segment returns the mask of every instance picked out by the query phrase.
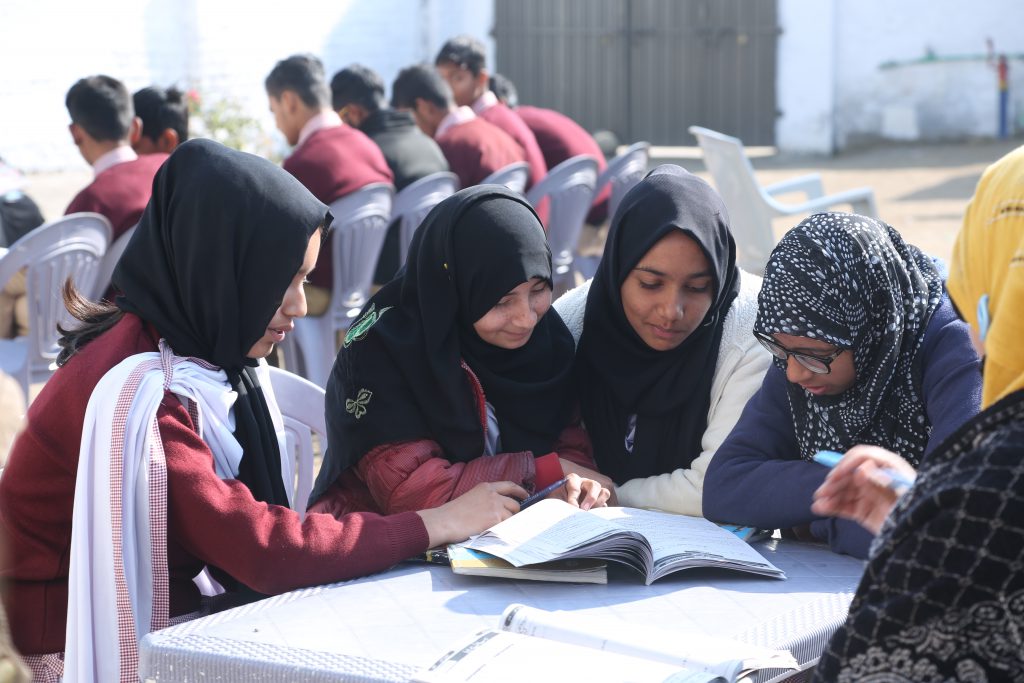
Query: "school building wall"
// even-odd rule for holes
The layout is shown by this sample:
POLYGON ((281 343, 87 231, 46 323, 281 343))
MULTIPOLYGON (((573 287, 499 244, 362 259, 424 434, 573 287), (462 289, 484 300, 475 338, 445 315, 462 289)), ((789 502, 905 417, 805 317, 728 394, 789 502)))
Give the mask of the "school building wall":
POLYGON ((431 61, 443 42, 455 34, 470 33, 483 39, 493 54, 493 42, 489 36, 493 20, 493 3, 474 0, 241 0, 54 0, 44 3, 33 0, 0 0, 0 64, 4 65, 0 83, 0 157, 28 172, 86 167, 66 131, 69 120, 63 101, 67 90, 79 77, 103 73, 122 79, 131 92, 151 84, 196 88, 208 101, 224 97, 260 123, 265 138, 252 140, 260 148, 282 153, 287 149, 268 111, 263 80, 276 61, 296 52, 311 52, 323 59, 328 76, 356 60, 379 71, 388 88, 400 68, 419 61, 431 61))
POLYGON ((825 153, 881 139, 932 140, 995 136, 997 129, 997 76, 994 68, 985 61, 986 39, 992 38, 996 51, 1010 54, 1010 118, 1018 131, 1024 130, 1024 30, 1024 4, 1018 0, 900 0, 779 0, 780 35, 778 53, 777 102, 781 114, 776 124, 776 145, 784 151, 825 153))

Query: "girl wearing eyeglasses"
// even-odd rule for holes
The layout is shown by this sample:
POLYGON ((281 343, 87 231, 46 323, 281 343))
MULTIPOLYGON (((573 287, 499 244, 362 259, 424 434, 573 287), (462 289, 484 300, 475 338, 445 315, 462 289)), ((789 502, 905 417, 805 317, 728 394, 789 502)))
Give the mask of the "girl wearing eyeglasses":
POLYGON ((854 522, 814 514, 811 510, 812 495, 824 480, 827 469, 811 460, 819 450, 845 451, 858 444, 876 445, 894 452, 914 466, 979 409, 981 383, 978 357, 970 342, 967 326, 958 317, 944 290, 942 278, 931 258, 904 241, 896 230, 876 220, 845 213, 814 214, 789 232, 774 249, 766 268, 753 335, 776 359, 708 470, 705 482, 704 515, 713 520, 795 532, 797 537, 828 542, 834 551, 865 557, 871 535, 854 522))
POLYGON ((836 632, 815 673, 813 681, 915 680, 1024 681, 1024 608, 1024 458, 1024 345, 1024 146, 987 169, 970 204, 954 249, 948 286, 951 297, 971 327, 984 358, 983 410, 924 460, 911 489, 896 500, 877 468, 888 466, 893 454, 862 447, 846 454, 816 495, 815 507, 824 514, 838 514, 880 531, 845 625, 836 632))

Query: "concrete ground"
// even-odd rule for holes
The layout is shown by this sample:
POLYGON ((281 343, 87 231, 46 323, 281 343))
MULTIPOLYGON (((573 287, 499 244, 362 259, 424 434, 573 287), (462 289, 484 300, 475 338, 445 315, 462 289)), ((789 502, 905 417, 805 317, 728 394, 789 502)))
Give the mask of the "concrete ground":
MULTIPOLYGON (((811 172, 820 172, 826 194, 865 186, 874 189, 881 218, 899 230, 909 242, 936 256, 948 259, 968 201, 981 174, 988 165, 1020 144, 1022 140, 938 144, 892 145, 848 152, 829 158, 773 155, 770 150, 751 150, 752 161, 759 181, 766 185, 811 172)), ((29 176, 30 184, 26 189, 40 205, 47 220, 58 217, 79 189, 90 180, 91 173, 87 170, 29 176)), ((0 373, 0 460, 1 464, 20 425, 24 409, 24 401, 17 383, 0 373)), ((697 148, 654 148, 651 164, 676 163, 709 180, 697 148)), ((801 217, 777 221, 775 227, 777 236, 799 221, 801 217)))

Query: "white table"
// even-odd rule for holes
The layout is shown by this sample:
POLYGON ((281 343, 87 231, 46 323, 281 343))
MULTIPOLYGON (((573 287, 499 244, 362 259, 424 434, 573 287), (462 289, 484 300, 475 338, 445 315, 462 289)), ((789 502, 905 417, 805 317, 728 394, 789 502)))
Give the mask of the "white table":
MULTIPOLYGON (((517 602, 548 610, 570 610, 582 616, 644 624, 729 637, 766 646, 790 649, 803 666, 815 663, 832 632, 842 623, 864 564, 860 561, 831 553, 825 547, 775 540, 756 545, 763 554, 787 574, 787 580, 768 579, 735 572, 702 569, 682 571, 646 587, 636 575, 610 564, 608 585, 566 584, 460 576, 444 566, 406 563, 384 573, 349 582, 299 590, 149 634, 140 643, 140 675, 143 681, 292 681, 401 682, 436 659, 467 634, 495 626, 506 605, 517 602)), ((780 671, 757 673, 754 682, 786 677, 780 671)))

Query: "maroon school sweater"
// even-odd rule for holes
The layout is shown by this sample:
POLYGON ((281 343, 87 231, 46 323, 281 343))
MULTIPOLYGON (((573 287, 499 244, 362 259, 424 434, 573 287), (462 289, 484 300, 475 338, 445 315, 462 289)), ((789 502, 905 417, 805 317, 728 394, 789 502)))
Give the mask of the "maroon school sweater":
POLYGON ((527 185, 527 190, 542 179, 547 174, 548 167, 544 161, 544 157, 534 135, 524 121, 512 110, 503 103, 499 103, 485 110, 478 116, 506 132, 522 149, 525 155, 525 159, 530 167, 530 176, 527 185))
MULTIPOLYGON (((393 183, 393 175, 379 147, 360 130, 347 125, 319 129, 308 137, 283 163, 283 168, 297 178, 317 199, 328 204, 369 184, 382 182, 393 183)), ((322 246, 316 267, 310 278, 312 284, 327 289, 332 288, 331 236, 322 246)))
MULTIPOLYGON (((247 487, 235 480, 221 480, 214 471, 212 453, 201 439, 180 401, 168 392, 158 412, 158 423, 166 456, 169 589, 171 616, 197 610, 200 596, 191 579, 206 564, 216 566, 260 593, 275 594, 302 587, 342 580, 380 571, 427 548, 428 535, 421 519, 414 511, 390 516, 356 512, 336 520, 328 514, 309 514, 303 521, 290 509, 255 501, 247 487)), ((26 429, 17 437, 0 484, 0 529, 7 551, 0 563, 4 602, 16 647, 21 653, 36 654, 63 651, 65 642, 70 541, 76 473, 86 405, 97 382, 112 367, 131 354, 157 350, 157 333, 139 318, 128 313, 113 328, 89 344, 54 374, 28 409, 26 429)))
POLYGON ((448 161, 450 168, 459 178, 461 187, 465 188, 479 183, 490 174, 510 164, 527 161, 522 149, 508 134, 478 116, 469 121, 453 126, 437 137, 436 141, 448 161))
MULTIPOLYGON (((515 112, 533 132, 549 170, 570 158, 581 155, 590 155, 597 159, 599 173, 604 171, 607 165, 602 151, 591 135, 571 118, 555 110, 529 106, 516 107, 515 112)), ((610 185, 606 185, 595 199, 592 209, 587 219, 591 224, 601 224, 607 216, 608 202, 611 191, 610 185)))
POLYGON ((112 223, 113 240, 138 223, 151 195, 154 176, 168 155, 164 154, 141 155, 135 160, 119 163, 103 171, 73 199, 65 211, 65 215, 80 212, 96 212, 104 216, 112 223))

